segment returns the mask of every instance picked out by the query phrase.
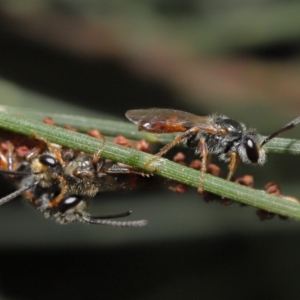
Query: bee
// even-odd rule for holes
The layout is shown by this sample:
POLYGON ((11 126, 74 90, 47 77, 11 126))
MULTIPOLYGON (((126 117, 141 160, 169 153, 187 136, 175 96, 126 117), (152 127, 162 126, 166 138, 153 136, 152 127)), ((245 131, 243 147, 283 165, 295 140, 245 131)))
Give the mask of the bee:
POLYGON ((132 177, 136 178, 149 176, 147 174, 129 166, 123 165, 123 166, 108 160, 100 159, 98 153, 91 155, 71 149, 58 148, 44 140, 48 150, 43 152, 41 155, 37 155, 35 151, 27 156, 31 161, 31 171, 39 182, 42 187, 48 187, 59 184, 62 188, 60 194, 52 205, 54 206, 55 202, 59 202, 61 197, 66 193, 94 197, 98 192, 105 191, 109 191, 131 188, 123 183, 130 183, 125 179, 132 177))
MULTIPOLYGON (((291 129, 300 122, 300 116, 265 138, 258 134, 255 129, 247 129, 243 123, 233 120, 223 115, 213 114, 209 116, 198 116, 187 112, 170 109, 150 108, 152 109, 144 109, 130 110, 126 112, 126 117, 132 122, 138 125, 139 130, 155 133, 168 133, 183 132, 171 142, 165 146, 156 154, 156 158, 160 157, 177 144, 182 143, 191 148, 195 148, 195 153, 200 155, 202 159, 200 183, 198 189, 201 194, 202 190, 203 175, 207 172, 207 166, 208 156, 211 154, 217 155, 221 161, 227 161, 229 170, 226 180, 230 180, 240 161, 247 164, 254 164, 263 165, 266 161, 266 152, 264 145, 274 138, 282 133, 291 129)), ((148 165, 152 163, 153 159, 146 164, 148 165)))
POLYGON ((61 201, 54 206, 50 205, 60 192, 59 186, 55 185, 47 188, 43 188, 36 182, 34 182, 34 176, 28 176, 23 179, 19 189, 15 192, 1 199, 0 200, 0 205, 1 205, 15 198, 23 193, 26 199, 40 211, 47 218, 51 217, 61 224, 67 224, 72 222, 79 221, 90 224, 107 225, 119 227, 139 227, 147 224, 147 220, 131 221, 123 221, 107 220, 105 219, 119 218, 128 216, 132 213, 130 211, 108 215, 92 216, 87 212, 88 202, 87 197, 80 195, 65 194, 61 201))
POLYGON ((26 197, 25 198, 47 217, 52 217, 59 223, 64 224, 79 221, 90 224, 96 224, 123 227, 137 227, 147 225, 147 220, 129 221, 117 221, 108 219, 124 217, 130 215, 131 211, 108 215, 96 216, 91 216, 87 211, 88 198, 93 196, 100 191, 115 190, 121 188, 125 188, 128 183, 127 176, 141 176, 138 171, 125 166, 119 167, 112 163, 105 160, 96 158, 83 152, 78 153, 69 149, 63 149, 45 141, 40 139, 46 143, 46 150, 41 151, 41 148, 34 148, 23 158, 17 155, 12 144, 8 142, 9 147, 9 151, 2 151, 0 156, 2 169, 0 172, 9 177, 16 187, 16 191, 0 200, 0 206, 22 194, 26 197), (122 175, 127 175, 123 180, 118 180, 122 175))

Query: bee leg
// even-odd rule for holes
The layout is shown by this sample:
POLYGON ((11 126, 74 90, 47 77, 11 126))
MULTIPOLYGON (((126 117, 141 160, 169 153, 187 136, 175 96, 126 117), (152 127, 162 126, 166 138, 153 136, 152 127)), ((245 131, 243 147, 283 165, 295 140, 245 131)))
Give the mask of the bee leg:
POLYGON ((2 170, 13 171, 13 156, 14 148, 13 144, 11 144, 8 140, 7 145, 8 147, 6 155, 5 155, 2 153, 0 153, 0 166, 2 170))
POLYGON ((7 154, 7 160, 8 166, 8 170, 12 171, 13 169, 13 155, 14 147, 9 141, 8 148, 9 148, 7 154))
POLYGON ((0 154, 0 166, 2 170, 8 170, 8 162, 5 156, 1 153, 0 154))
POLYGON ((48 149, 55 157, 59 163, 63 166, 65 166, 65 163, 63 159, 62 158, 61 154, 52 144, 42 137, 38 136, 35 132, 32 132, 32 136, 33 135, 35 139, 39 140, 45 143, 48 149))
MULTIPOLYGON (((151 159, 145 164, 145 169, 149 168, 152 163, 160 157, 164 155, 166 153, 177 144, 181 142, 185 139, 187 139, 191 136, 197 134, 200 130, 200 128, 198 127, 193 127, 186 131, 182 134, 178 136, 171 142, 165 146, 156 154, 155 153, 155 157, 151 159)), ((157 168, 153 168, 155 169, 151 172, 155 172, 157 168)))
POLYGON ((101 135, 101 137, 99 137, 102 141, 103 143, 101 147, 100 147, 96 153, 94 153, 92 163, 93 163, 94 173, 96 176, 100 176, 100 174, 105 174, 101 172, 101 168, 102 169, 105 162, 105 160, 103 159, 101 159, 101 153, 105 145, 106 140, 104 136, 101 135))
POLYGON ((99 170, 99 172, 102 167, 104 163, 104 161, 99 163, 99 162, 101 158, 101 152, 102 152, 105 145, 106 139, 105 137, 101 135, 101 137, 99 137, 102 141, 103 144, 102 145, 93 156, 93 162, 94 168, 95 170, 99 170), (99 166, 100 164, 100 168, 99 166))
POLYGON ((198 146, 201 150, 202 161, 201 162, 201 172, 199 184, 198 189, 198 193, 202 194, 203 193, 203 189, 202 187, 203 185, 204 175, 207 171, 208 158, 209 154, 209 153, 205 139, 201 139, 198 144, 198 146))
POLYGON ((226 179, 230 181, 240 161, 240 157, 238 156, 236 152, 230 152, 229 154, 230 158, 230 162, 228 166, 229 170, 229 172, 226 179))
POLYGON ((31 162, 33 159, 37 157, 42 150, 41 148, 36 148, 36 147, 32 149, 26 156, 26 161, 31 162))
POLYGON ((110 167, 111 168, 106 169, 106 171, 104 172, 111 174, 135 174, 147 177, 151 176, 153 174, 148 173, 137 168, 125 165, 119 164, 115 164, 110 167))
POLYGON ((68 187, 67 183, 63 177, 56 174, 53 174, 53 178, 58 179, 61 183, 62 187, 60 193, 49 203, 49 207, 52 208, 58 205, 62 200, 67 191, 68 187))

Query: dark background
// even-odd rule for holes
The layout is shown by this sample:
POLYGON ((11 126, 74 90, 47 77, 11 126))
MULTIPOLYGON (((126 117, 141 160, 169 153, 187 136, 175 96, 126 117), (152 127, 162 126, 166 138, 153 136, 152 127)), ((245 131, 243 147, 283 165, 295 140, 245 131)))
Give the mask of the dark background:
MULTIPOLYGON (((180 109, 202 115, 214 112, 223 113, 256 128, 263 134, 268 134, 299 115, 300 83, 299 47, 300 27, 300 3, 296 1, 252 1, 242 4, 237 1, 161 1, 61 1, 26 1, 9 0, 0 2, 0 105, 11 105, 49 112, 68 113, 123 119, 126 109, 149 107, 167 107, 180 109)), ((102 214, 133 209, 132 219, 149 219, 149 225, 144 228, 123 229, 77 224, 62 226, 48 220, 19 198, 0 208, 0 295, 1 299, 190 299, 298 299, 300 290, 298 282, 299 274, 300 229, 297 221, 282 221, 277 217, 270 221, 261 222, 256 215, 255 209, 234 204, 228 207, 215 203, 206 204, 194 190, 180 195, 167 190, 120 193, 104 193, 95 199, 91 208, 92 212, 102 214)), ((255 179, 255 187, 261 189, 269 181, 279 182, 283 194, 299 198, 299 158, 271 155, 263 168, 240 165, 236 175, 252 174, 255 179)), ((4 182, 1 189, 2 196, 10 192, 13 188, 4 182)), ((300 129, 296 128, 286 136, 297 137, 300 129)))

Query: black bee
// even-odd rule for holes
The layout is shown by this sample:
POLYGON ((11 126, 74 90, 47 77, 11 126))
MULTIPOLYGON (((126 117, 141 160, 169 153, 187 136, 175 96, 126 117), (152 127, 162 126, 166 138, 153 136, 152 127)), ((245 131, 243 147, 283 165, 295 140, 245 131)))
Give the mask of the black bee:
POLYGON ((108 219, 124 217, 130 215, 131 211, 108 215, 96 216, 91 216, 87 211, 87 207, 88 197, 92 197, 100 191, 116 190, 120 188, 125 188, 129 182, 127 176, 120 178, 118 177, 127 174, 130 176, 141 176, 138 171, 125 167, 118 167, 117 165, 84 153, 77 153, 72 150, 65 150, 46 142, 48 150, 44 151, 40 153, 39 149, 34 149, 27 155, 25 159, 20 159, 13 150, 0 155, 2 169, 0 172, 10 178, 18 190, 0 200, 0 205, 5 203, 23 194, 25 198, 47 217, 52 217, 61 224, 65 224, 77 221, 92 224, 97 224, 124 227, 137 227, 147 225, 147 220, 129 221, 117 221, 108 219))
MULTIPOLYGON (((174 146, 181 142, 192 148, 195 148, 196 154, 200 154, 202 158, 202 167, 201 165, 202 176, 207 170, 207 159, 209 154, 219 155, 219 159, 229 163, 229 172, 226 180, 230 180, 240 160, 245 163, 263 165, 266 161, 266 152, 263 146, 273 138, 290 129, 300 122, 300 117, 290 122, 266 138, 265 139, 253 129, 247 129, 243 123, 233 120, 223 115, 199 116, 179 110, 167 109, 153 108, 151 109, 144 109, 130 110, 126 112, 126 116, 129 120, 138 125, 138 129, 154 133, 165 133, 184 132, 160 150, 156 155, 157 157, 161 156, 174 146)), ((198 191, 202 193, 202 177, 201 177, 198 191)), ((151 164, 152 160, 146 164, 151 164)))

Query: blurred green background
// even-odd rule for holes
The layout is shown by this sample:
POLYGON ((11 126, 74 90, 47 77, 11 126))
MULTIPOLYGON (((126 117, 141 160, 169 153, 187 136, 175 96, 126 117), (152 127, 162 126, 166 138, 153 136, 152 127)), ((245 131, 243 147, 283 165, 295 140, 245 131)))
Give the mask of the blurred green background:
MULTIPOLYGON (((300 1, 270 0, 255 1, 217 0, 153 0, 143 1, 87 0, 83 1, 67 0, 0 0, 0 104, 29 108, 54 113, 87 115, 126 120, 123 115, 127 109, 154 107, 176 108, 202 115, 218 112, 256 128, 264 135, 268 135, 300 114, 300 17, 300 1)), ((207 205, 195 191, 179 195, 167 190, 161 191, 154 190, 125 193, 104 193, 94 200, 90 211, 102 214, 133 209, 132 219, 149 219, 149 225, 144 228, 123 229, 77 224, 61 226, 47 219, 18 198, 0 208, 0 250, 1 254, 0 283, 0 299, 248 299, 299 299, 300 251, 300 225, 294 221, 282 221, 277 218, 263 222, 259 221, 254 209, 236 204, 226 207, 214 202, 207 205)), ((283 194, 300 198, 299 183, 300 160, 296 157, 269 155, 268 163, 263 168, 240 165, 236 175, 252 174, 255 178, 255 187, 261 189, 269 181, 279 182, 283 194)), ((3 182, 0 194, 5 195, 14 189, 3 182)), ((300 127, 290 132, 285 136, 298 138, 300 127)))

